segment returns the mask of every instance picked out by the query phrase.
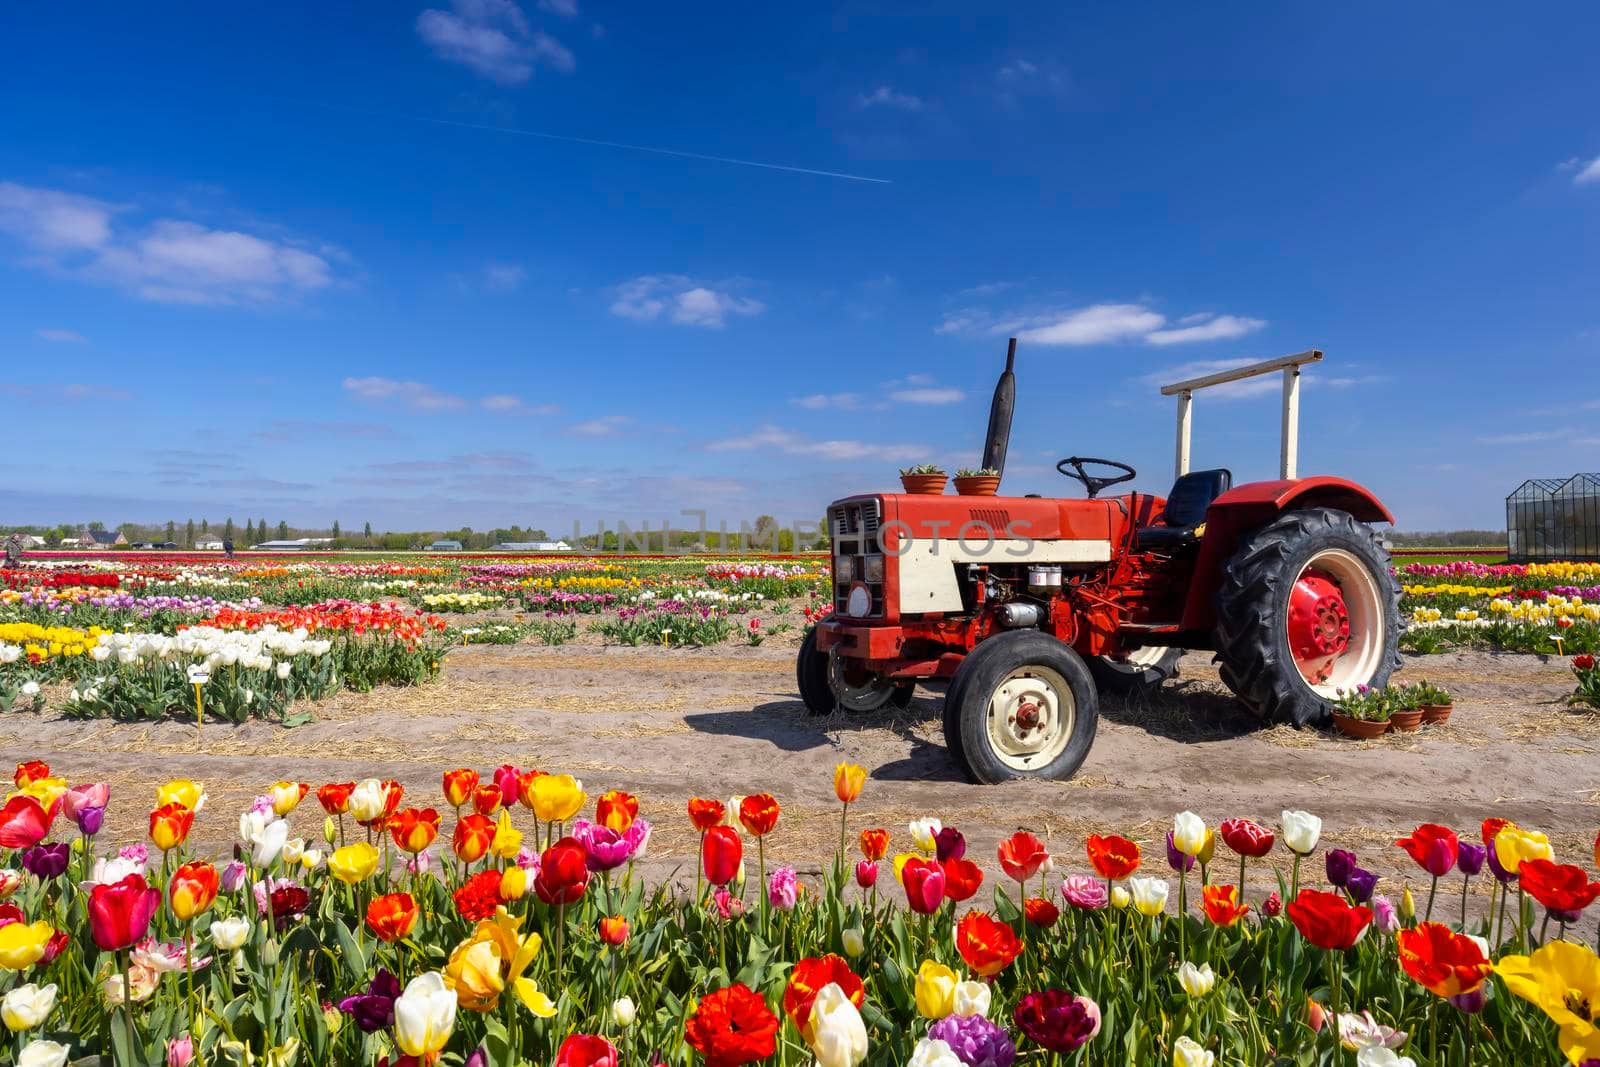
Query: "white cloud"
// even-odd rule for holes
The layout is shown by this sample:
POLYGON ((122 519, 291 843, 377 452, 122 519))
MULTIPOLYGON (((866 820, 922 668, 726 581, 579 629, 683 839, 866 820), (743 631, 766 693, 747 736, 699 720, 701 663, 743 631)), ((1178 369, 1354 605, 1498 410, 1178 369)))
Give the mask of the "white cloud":
POLYGON ((983 325, 987 322, 988 316, 984 313, 971 309, 954 312, 947 312, 940 323, 934 327, 934 333, 939 334, 947 334, 967 332, 983 325))
POLYGON ((593 437, 607 437, 620 435, 632 426, 634 419, 625 415, 607 415, 575 424, 569 428, 567 432, 576 436, 593 437))
POLYGON ((754 316, 766 309, 761 301, 695 283, 686 277, 677 275, 644 275, 616 286, 616 297, 610 308, 612 315, 643 321, 653 321, 666 314, 674 324, 722 328, 729 316, 754 316))
POLYGON ((333 269, 328 259, 339 253, 323 247, 314 252, 293 242, 216 229, 177 219, 156 219, 143 229, 112 224, 126 209, 104 201, 54 190, 0 183, 0 232, 9 233, 35 254, 26 263, 72 277, 112 284, 151 301, 203 304, 269 303, 319 290, 333 284, 333 269))
POLYGON ((896 90, 886 85, 879 85, 874 91, 857 95, 857 104, 858 108, 885 107, 908 111, 920 111, 924 105, 922 99, 914 94, 896 90))
POLYGON ((822 410, 827 409, 852 410, 859 408, 861 400, 859 394, 850 393, 826 394, 818 393, 791 399, 791 403, 798 407, 810 410, 822 410))
POLYGON ((529 405, 519 396, 508 394, 493 394, 482 397, 478 403, 483 409, 500 414, 523 415, 550 415, 558 413, 560 409, 558 405, 550 404, 529 405))
POLYGON ((1570 428, 1554 430, 1521 432, 1477 437, 1476 441, 1481 444, 1504 446, 1524 445, 1559 441, 1570 442, 1577 432, 1570 428))
POLYGON ((539 0, 538 5, 539 9, 566 18, 575 18, 578 14, 578 6, 575 0, 539 0))
POLYGON ((705 448, 712 452, 772 450, 788 455, 834 460, 880 459, 891 462, 899 462, 927 456, 931 451, 926 445, 910 444, 875 444, 852 440, 817 440, 768 424, 748 435, 709 442, 705 448))
POLYGON ((965 393, 961 390, 953 388, 915 388, 895 391, 890 394, 891 399, 900 403, 935 406, 957 403, 965 399, 965 393))
MULTIPOLYGON (((572 53, 553 37, 531 28, 521 8, 512 0, 453 0, 452 11, 428 8, 416 17, 416 32, 440 58, 465 65, 483 77, 508 86, 527 82, 539 64, 561 72, 570 72, 577 66, 572 53)), ((557 0, 554 8, 570 7, 575 15, 576 7, 568 0, 557 0)))
POLYGON ((36 336, 44 340, 57 343, 86 343, 86 338, 74 331, 63 329, 40 329, 36 331, 36 336))
POLYGON ((1264 320, 1227 314, 1219 315, 1202 314, 1197 316, 1187 316, 1181 320, 1179 328, 1154 331, 1145 336, 1145 340, 1150 344, 1165 345, 1239 338, 1267 326, 1264 320), (1180 325, 1184 323, 1195 323, 1192 325, 1180 325))
POLYGON ((358 399, 375 403, 395 403, 416 411, 429 412, 461 409, 467 402, 460 396, 443 392, 423 383, 397 380, 383 377, 346 377, 343 382, 344 389, 358 399))
POLYGON ((1582 185, 1596 182, 1600 182, 1600 158, 1597 158, 1581 166, 1573 178, 1574 184, 1582 185))
POLYGON ((509 292, 518 289, 526 279, 527 272, 521 265, 492 263, 484 268, 483 273, 485 287, 494 292, 509 292))
POLYGON ((1133 304, 1100 304, 1047 317, 1047 321, 1032 326, 1017 333, 1019 340, 1049 345, 1091 345, 1125 340, 1146 335, 1160 328, 1166 322, 1163 316, 1141 305, 1133 304))

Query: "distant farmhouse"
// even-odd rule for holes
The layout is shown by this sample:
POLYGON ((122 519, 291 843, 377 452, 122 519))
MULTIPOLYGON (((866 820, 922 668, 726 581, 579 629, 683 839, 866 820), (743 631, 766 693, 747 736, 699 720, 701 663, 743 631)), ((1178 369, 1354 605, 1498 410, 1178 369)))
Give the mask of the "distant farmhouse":
POLYGON ((564 552, 572 550, 570 545, 564 541, 530 541, 528 542, 504 542, 493 545, 491 550, 506 552, 564 552))
MULTIPOLYGON (((87 529, 82 531, 78 540, 79 545, 86 548, 107 549, 127 546, 128 542, 126 536, 119 531, 108 531, 101 529, 87 529)), ((62 545, 66 545, 68 539, 63 539, 62 545)))
POLYGON ((441 539, 433 542, 425 547, 424 551, 445 552, 459 552, 463 550, 463 544, 459 540, 441 539))
POLYGON ((251 546, 252 551, 286 552, 305 551, 330 546, 333 542, 333 538, 315 538, 304 537, 295 539, 264 541, 251 546))
POLYGON ((194 545, 195 549, 201 551, 221 551, 224 547, 222 538, 211 535, 202 535, 195 540, 194 545))

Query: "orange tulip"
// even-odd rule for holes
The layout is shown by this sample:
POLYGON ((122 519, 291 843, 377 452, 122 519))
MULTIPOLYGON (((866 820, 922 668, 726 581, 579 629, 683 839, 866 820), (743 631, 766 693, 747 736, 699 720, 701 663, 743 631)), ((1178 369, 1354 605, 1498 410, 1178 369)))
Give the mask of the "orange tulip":
POLYGON ((613 789, 604 793, 598 798, 596 808, 596 822, 620 834, 626 833, 638 816, 639 802, 637 797, 624 791, 613 789))
POLYGON ((963 959, 973 971, 986 978, 991 978, 1007 967, 1021 953, 1022 945, 1010 926, 995 919, 986 913, 974 910, 965 914, 956 926, 956 946, 963 959))
POLYGON ((463 862, 469 864, 476 862, 488 853, 495 835, 496 825, 494 820, 484 814, 473 812, 462 817, 458 820, 452 839, 452 847, 457 857, 463 862))
POLYGON ((348 811, 351 795, 356 787, 353 781, 343 783, 328 783, 318 788, 316 795, 320 804, 328 815, 342 815, 348 811))
POLYGON ((1213 924, 1220 926, 1232 926, 1249 913, 1249 907, 1238 902, 1238 887, 1234 885, 1207 885, 1202 888, 1202 909, 1213 924))
POLYGON ((1126 878, 1139 868, 1140 862, 1140 851, 1138 845, 1132 841, 1116 835, 1090 835, 1087 840, 1087 851, 1090 862, 1100 877, 1110 880, 1126 878))
POLYGON ((443 772, 443 793, 448 803, 453 807, 459 809, 469 802, 480 781, 479 775, 475 770, 463 768, 443 772))
POLYGON ((599 936, 604 943, 619 947, 627 941, 630 932, 629 925, 622 916, 605 916, 599 920, 599 936))
POLYGON ((396 812, 389 818, 388 827, 395 843, 402 850, 413 853, 420 853, 431 845, 436 838, 440 827, 440 815, 435 809, 407 808, 396 812))
POLYGON ((50 773, 49 765, 42 761, 33 760, 20 762, 16 766, 14 773, 14 782, 18 789, 24 789, 35 781, 49 777, 50 773))
POLYGON ((416 925, 419 909, 410 894, 402 892, 374 898, 368 906, 366 917, 367 924, 377 938, 385 942, 393 942, 407 937, 416 925))
POLYGON ((834 772, 834 786, 837 798, 845 805, 856 801, 864 786, 867 772, 864 767, 846 762, 842 762, 836 765, 834 772))
POLYGON ((1399 960, 1403 968, 1414 980, 1437 996, 1450 997, 1473 992, 1482 985, 1494 968, 1479 944, 1470 937, 1456 933, 1443 923, 1424 922, 1413 928, 1400 930, 1397 934, 1399 960))
POLYGON ((696 829, 703 832, 723 823, 726 815, 726 808, 720 800, 695 797, 688 801, 688 814, 696 829))
POLYGON ((151 840, 161 851, 165 852, 181 845, 186 839, 191 829, 194 817, 194 812, 179 802, 172 802, 151 811, 149 825, 149 835, 151 840))
POLYGON ((782 809, 775 797, 768 793, 760 793, 745 797, 741 802, 739 810, 739 820, 748 832, 757 837, 764 836, 774 830, 782 809))
POLYGON ((182 922, 187 922, 208 910, 218 895, 220 883, 219 873, 213 865, 203 862, 194 862, 182 865, 174 873, 168 885, 169 906, 174 916, 182 922))
POLYGON ((487 816, 493 816, 502 805, 504 799, 498 787, 492 783, 484 783, 475 788, 472 795, 472 801, 474 809, 477 813, 487 816))
POLYGON ((883 829, 868 829, 861 831, 859 837, 859 844, 860 850, 865 859, 870 862, 875 862, 882 859, 887 853, 890 837, 888 831, 883 829))

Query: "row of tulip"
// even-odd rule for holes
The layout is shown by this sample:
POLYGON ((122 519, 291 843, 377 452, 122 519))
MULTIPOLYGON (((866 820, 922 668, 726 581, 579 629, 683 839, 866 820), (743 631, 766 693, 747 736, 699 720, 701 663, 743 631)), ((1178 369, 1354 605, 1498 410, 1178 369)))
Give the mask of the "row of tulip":
POLYGON ((441 807, 422 806, 398 782, 273 783, 240 817, 232 862, 210 863, 191 840, 207 799, 203 784, 176 779, 157 789, 147 841, 111 850, 99 839, 111 790, 101 782, 72 785, 39 762, 23 763, 0 817, 0 848, 15 865, 0 872, 0 969, 10 973, 0 1015, 15 1037, 18 1063, 41 1067, 99 1051, 121 1064, 522 1064, 592 1067, 638 1064, 1009 1067, 1016 1063, 1351 1064, 1362 1066, 1583 1063, 1600 1058, 1600 956, 1567 934, 1600 892, 1582 865, 1557 863, 1544 834, 1491 818, 1475 841, 1430 823, 1395 841, 1429 888, 1420 908, 1408 888, 1387 896, 1352 852, 1322 848, 1320 819, 1286 810, 1276 829, 1238 817, 1211 827, 1191 811, 1178 814, 1158 849, 1170 874, 1151 873, 1139 844, 1119 835, 1089 835, 1075 872, 1065 851, 1021 830, 1001 842, 987 871, 957 829, 928 816, 909 824, 899 853, 888 829, 850 827, 867 772, 847 763, 834 769, 841 841, 818 886, 779 860, 783 806, 772 794, 690 801, 696 885, 647 887, 635 868, 651 849, 652 827, 637 796, 611 789, 593 800, 573 777, 502 765, 488 775, 464 768, 443 775, 441 807), (1293 854, 1288 881, 1252 898, 1245 875, 1280 846, 1293 854), (1488 878, 1492 903, 1476 917, 1466 907, 1471 879, 1488 878), (321 840, 295 833, 294 820, 314 795, 321 840), (1460 912, 1441 897, 1460 876, 1460 912))

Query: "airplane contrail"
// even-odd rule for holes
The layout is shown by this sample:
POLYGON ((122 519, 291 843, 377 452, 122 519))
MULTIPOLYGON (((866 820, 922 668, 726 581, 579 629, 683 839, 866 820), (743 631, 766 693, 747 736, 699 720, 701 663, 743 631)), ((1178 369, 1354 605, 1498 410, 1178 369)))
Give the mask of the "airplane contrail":
POLYGON ((380 111, 324 102, 321 106, 358 113, 437 125, 639 152, 689 159, 877 184, 893 184, 892 180, 839 172, 706 154, 674 149, 565 135, 513 127, 474 123, 432 117, 380 111))

